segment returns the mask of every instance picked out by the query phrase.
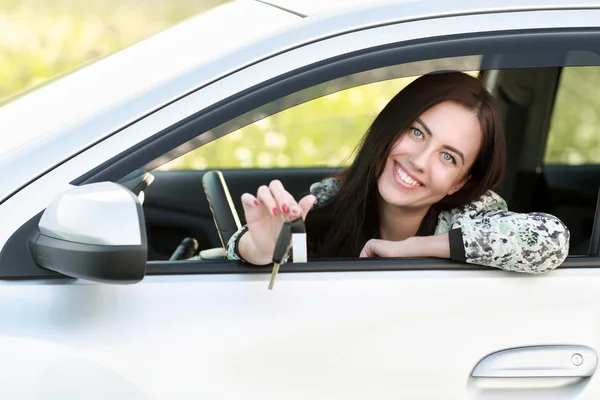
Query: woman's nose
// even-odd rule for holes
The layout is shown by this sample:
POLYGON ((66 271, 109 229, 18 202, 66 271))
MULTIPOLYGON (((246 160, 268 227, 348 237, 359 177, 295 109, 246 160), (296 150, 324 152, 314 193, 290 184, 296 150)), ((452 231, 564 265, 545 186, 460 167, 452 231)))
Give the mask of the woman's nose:
POLYGON ((421 172, 425 171, 427 166, 428 160, 430 156, 430 152, 424 147, 421 151, 417 151, 411 154, 408 159, 412 167, 417 171, 421 172))

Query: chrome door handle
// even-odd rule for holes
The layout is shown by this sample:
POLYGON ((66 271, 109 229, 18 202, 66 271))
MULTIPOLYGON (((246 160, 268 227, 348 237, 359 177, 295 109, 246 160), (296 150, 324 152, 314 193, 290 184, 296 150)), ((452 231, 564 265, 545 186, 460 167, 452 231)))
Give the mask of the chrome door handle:
POLYGON ((500 377, 511 378, 566 377, 589 377, 594 373, 597 363, 597 356, 596 351, 589 347, 576 345, 546 345, 514 348, 505 350, 490 354, 479 362, 470 376, 480 378, 493 378, 500 377))

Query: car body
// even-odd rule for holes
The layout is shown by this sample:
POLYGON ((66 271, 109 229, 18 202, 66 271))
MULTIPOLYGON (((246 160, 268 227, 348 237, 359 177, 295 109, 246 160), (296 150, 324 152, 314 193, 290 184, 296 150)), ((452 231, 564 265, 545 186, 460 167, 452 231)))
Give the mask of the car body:
MULTIPOLYGON (((531 398, 594 399, 600 397, 600 382, 595 372, 599 345, 600 261, 595 210, 600 179, 597 166, 541 166, 561 68, 600 65, 595 45, 600 34, 600 2, 563 0, 330 2, 238 0, 216 8, 4 105, 0 110, 0 340, 1 398, 132 398, 293 399, 416 398, 447 399, 531 398), (560 199, 560 207, 542 203, 564 219, 585 252, 571 256, 560 268, 543 276, 530 276, 441 260, 335 260, 283 265, 274 290, 267 290, 270 269, 221 260, 168 261, 172 246, 189 234, 201 238, 201 249, 221 246, 201 183, 205 171, 153 171, 159 165, 205 143, 202 134, 254 116, 279 100, 355 75, 399 65, 410 67, 425 61, 479 55, 483 80, 501 101, 509 135, 509 167, 504 196, 524 211, 535 210, 524 195, 543 174, 545 199, 560 199), (143 213, 149 256, 141 281, 126 286, 61 275, 61 264, 42 267, 32 254, 32 238, 51 227, 49 207, 70 191, 105 182, 117 182, 135 170, 152 171, 155 181, 144 191, 143 213), (585 235, 578 233, 591 217, 593 224, 585 235)), ((239 211, 239 196, 276 177, 298 194, 332 171, 326 168, 256 169, 222 169, 239 211)), ((83 228, 110 232, 105 215, 69 209, 83 228)), ((109 219, 116 233, 127 221, 109 219)), ((116 270, 128 270, 128 265, 105 265, 116 270)))

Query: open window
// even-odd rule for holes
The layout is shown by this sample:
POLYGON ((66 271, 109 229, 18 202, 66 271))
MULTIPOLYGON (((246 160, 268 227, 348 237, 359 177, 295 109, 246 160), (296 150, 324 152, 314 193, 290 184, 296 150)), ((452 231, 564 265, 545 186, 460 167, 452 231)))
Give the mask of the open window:
MULTIPOLYGON (((150 237, 150 243, 155 259, 167 259, 172 250, 185 236, 194 237, 202 250, 223 245, 216 234, 207 199, 198 199, 195 214, 210 234, 199 233, 192 227, 184 233, 180 231, 185 218, 173 219, 170 230, 166 225, 169 221, 161 220, 162 226, 154 225, 154 219, 166 205, 163 199, 168 195, 163 187, 168 181, 173 186, 193 188, 196 193, 205 171, 220 170, 229 186, 237 213, 242 218, 241 195, 246 192, 255 192, 258 186, 278 178, 297 199, 306 194, 310 185, 332 174, 335 170, 349 165, 354 156, 354 152, 372 121, 395 94, 419 76, 435 70, 461 70, 478 77, 482 56, 474 56, 447 58, 390 66, 342 77, 290 94, 230 120, 198 136, 154 160, 144 167, 157 178, 146 195, 146 217, 149 222, 149 232, 159 232, 160 242, 150 237), (162 200, 159 205, 155 200, 155 193, 162 200), (198 182, 190 186, 190 179, 198 182), (170 246, 165 248, 166 239, 170 246)), ((170 199, 171 205, 180 203, 179 199, 194 196, 177 191, 170 199)))
MULTIPOLYGON (((154 181, 145 191, 144 210, 149 249, 148 274, 262 272, 263 268, 249 268, 239 263, 218 260, 181 262, 169 262, 168 258, 181 241, 188 236, 198 239, 201 250, 221 246, 202 186, 202 176, 205 170, 216 168, 222 170, 231 190, 236 207, 241 215, 239 199, 242 193, 272 179, 281 179, 295 196, 306 192, 310 184, 326 176, 350 157, 366 126, 382 105, 408 81, 428 72, 443 70, 462 70, 478 75, 500 102, 507 130, 510 169, 499 193, 508 200, 509 208, 519 211, 551 211, 538 190, 524 191, 535 187, 531 180, 546 184, 538 179, 541 172, 552 171, 544 166, 544 156, 560 72, 566 67, 600 66, 598 34, 589 31, 568 33, 550 31, 532 33, 524 32, 432 39, 426 43, 400 43, 331 59, 274 77, 208 108, 201 110, 82 175, 73 185, 105 181, 118 182, 136 170, 154 175, 154 181), (335 115, 323 105, 335 104, 336 96, 349 106, 344 114, 335 115), (325 150, 307 161, 300 157, 313 151, 317 140, 323 140, 325 150), (314 112, 302 118, 289 117, 296 110, 310 110, 314 103, 321 114, 314 112), (250 148, 258 143, 273 145, 271 153, 250 148), (284 153, 290 143, 303 151, 296 153, 284 153), (378 94, 364 101, 366 87, 378 94), (314 129, 310 141, 303 132, 314 129), (293 139, 286 134, 290 131, 299 132, 293 139)), ((326 271, 377 269, 446 269, 479 268, 437 259, 331 261, 310 263, 297 268, 290 264, 283 270, 326 271)), ((5 255, 23 258, 28 250, 19 244, 12 252, 12 243, 20 243, 38 223, 33 218, 7 243, 5 255)), ((32 264, 30 271, 32 276, 40 276, 39 268, 32 264)), ((555 178, 565 185, 570 183, 556 172, 555 178)), ((595 185, 592 203, 594 208, 598 186, 595 185)), ((580 265, 574 257, 566 265, 580 265)), ((23 271, 12 271, 16 276, 23 276, 23 271)), ((572 231, 578 228, 576 223, 569 227, 572 231)))
MULTIPOLYGON (((150 247, 153 241, 170 244, 162 249, 157 242, 153 259, 160 264, 183 237, 192 235, 194 227, 184 233, 181 224, 185 217, 179 218, 170 227, 160 208, 167 204, 154 201, 155 195, 164 202, 167 189, 177 187, 177 180, 189 189, 189 193, 179 190, 171 192, 182 199, 195 192, 196 206, 179 206, 192 216, 196 228, 201 225, 200 248, 221 247, 207 200, 202 195, 201 178, 206 170, 221 169, 229 186, 238 215, 244 216, 239 199, 242 193, 255 191, 259 185, 278 178, 295 197, 306 193, 310 185, 349 163, 368 125, 388 100, 410 81, 426 73, 442 70, 460 70, 479 76, 499 101, 506 129, 508 150, 508 168, 505 180, 497 190, 508 202, 509 209, 522 212, 548 212, 565 219, 571 231, 579 231, 588 223, 587 235, 574 236, 571 254, 576 254, 577 245, 589 246, 592 220, 569 222, 559 209, 567 203, 554 193, 547 194, 548 176, 554 175, 551 168, 546 169, 544 157, 547 143, 554 143, 549 138, 559 81, 563 68, 584 65, 600 65, 600 58, 581 42, 587 51, 560 50, 558 45, 553 47, 553 52, 535 53, 513 53, 506 50, 495 53, 470 51, 457 56, 436 58, 386 66, 352 73, 298 90, 252 108, 206 130, 199 130, 194 137, 145 164, 145 169, 155 175, 156 181, 147 192, 146 207, 149 224, 153 223, 153 215, 161 215, 158 225, 148 227, 150 247), (159 233, 153 240, 152 232, 159 233)), ((458 266, 442 260, 418 260, 438 268, 454 268, 458 266)), ((406 260, 401 267, 415 266, 415 260, 406 260)), ((323 271, 329 268, 314 264, 314 269, 323 271)), ((400 267, 396 262, 388 264, 389 269, 400 267)), ((592 210, 596 204, 594 194, 592 210)))

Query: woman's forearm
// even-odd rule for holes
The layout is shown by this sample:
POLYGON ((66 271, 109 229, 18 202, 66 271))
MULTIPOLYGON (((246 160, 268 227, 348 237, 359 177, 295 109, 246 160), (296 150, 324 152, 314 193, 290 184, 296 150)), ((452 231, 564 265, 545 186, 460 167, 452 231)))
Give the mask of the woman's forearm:
POLYGON ((431 236, 418 236, 407 239, 408 243, 407 250, 409 253, 408 257, 427 257, 450 258, 450 252, 449 233, 443 233, 431 236))
POLYGON ((433 236, 417 237, 413 237, 400 241, 392 241, 377 239, 372 239, 367 242, 360 253, 360 257, 427 257, 450 258, 451 254, 450 250, 449 233, 443 233, 433 236))

